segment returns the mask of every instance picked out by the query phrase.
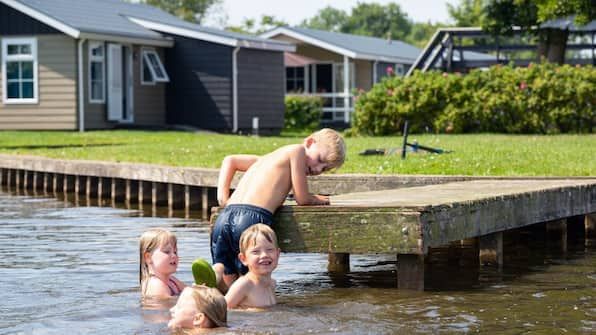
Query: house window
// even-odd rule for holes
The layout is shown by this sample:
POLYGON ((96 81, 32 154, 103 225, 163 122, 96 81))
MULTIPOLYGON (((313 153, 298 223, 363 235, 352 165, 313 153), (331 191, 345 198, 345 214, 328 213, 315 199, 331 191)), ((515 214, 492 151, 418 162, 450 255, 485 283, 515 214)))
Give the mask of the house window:
POLYGON ((286 92, 293 92, 300 93, 305 92, 305 67, 286 67, 286 92))
POLYGON ((91 42, 89 46, 89 98, 91 103, 105 103, 105 51, 104 44, 99 42, 91 42))
POLYGON ((169 78, 161 61, 156 51, 152 49, 142 49, 142 59, 141 80, 142 84, 154 84, 157 82, 169 82, 169 78))
POLYGON ((38 102, 38 78, 37 69, 38 65, 37 54, 37 40, 34 38, 7 38, 2 40, 2 68, 3 102, 6 104, 25 104, 38 102))

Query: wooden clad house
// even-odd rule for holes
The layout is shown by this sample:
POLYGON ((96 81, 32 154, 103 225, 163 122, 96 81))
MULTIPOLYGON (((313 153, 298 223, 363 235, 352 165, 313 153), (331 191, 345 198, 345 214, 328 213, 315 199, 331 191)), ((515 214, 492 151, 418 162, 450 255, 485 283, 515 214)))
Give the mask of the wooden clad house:
POLYGON ((328 123, 341 124, 350 122, 350 115, 353 110, 353 91, 359 89, 368 90, 383 77, 387 75, 388 67, 396 75, 403 76, 419 55, 420 49, 412 45, 395 40, 332 32, 296 27, 279 27, 260 35, 262 37, 296 44, 296 53, 285 53, 286 75, 286 93, 320 96, 325 99, 323 122, 328 123))
POLYGON ((0 96, 0 129, 57 129, 66 130, 107 129, 122 126, 151 126, 182 125, 224 132, 249 132, 253 125, 253 118, 258 118, 262 132, 278 132, 283 126, 284 104, 284 77, 283 52, 296 50, 291 44, 248 35, 207 28, 183 21, 159 9, 147 5, 127 3, 117 0, 0 0, 0 96))

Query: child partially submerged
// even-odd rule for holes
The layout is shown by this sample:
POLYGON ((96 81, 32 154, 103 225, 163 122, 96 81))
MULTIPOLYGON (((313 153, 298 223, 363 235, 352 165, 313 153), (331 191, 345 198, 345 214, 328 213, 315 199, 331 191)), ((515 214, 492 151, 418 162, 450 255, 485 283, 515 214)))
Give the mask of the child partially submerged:
POLYGON ((169 231, 164 229, 152 229, 143 233, 140 238, 139 245, 140 270, 139 274, 141 290, 143 297, 167 298, 179 295, 182 290, 186 285, 172 275, 177 271, 179 259, 177 248, 177 239, 175 235, 169 231))
POLYGON ((181 293, 175 306, 170 309, 172 317, 168 324, 168 327, 174 329, 180 328, 184 329, 226 327, 227 325, 227 307, 225 298, 217 289, 201 285, 194 285, 191 287, 186 287, 181 293))
POLYGON ((248 273, 238 279, 232 284, 225 297, 229 308, 234 308, 239 307, 243 308, 266 307, 276 304, 275 293, 276 282, 271 276, 278 264, 280 252, 275 232, 269 226, 259 223, 251 226, 242 233, 240 240, 240 252, 238 256, 243 265, 248 267, 248 273))

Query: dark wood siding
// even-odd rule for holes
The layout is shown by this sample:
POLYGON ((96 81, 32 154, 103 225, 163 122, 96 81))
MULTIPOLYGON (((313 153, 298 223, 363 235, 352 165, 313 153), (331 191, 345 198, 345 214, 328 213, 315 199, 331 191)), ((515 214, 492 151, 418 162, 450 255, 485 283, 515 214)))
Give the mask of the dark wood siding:
POLYGON ((260 134, 276 134, 280 132, 283 126, 285 110, 284 98, 285 94, 285 70, 283 60, 283 52, 249 49, 242 48, 238 54, 238 112, 239 118, 238 123, 239 131, 250 132, 252 128, 252 117, 259 117, 260 134))
POLYGON ((232 131, 232 56, 233 48, 213 43, 176 36, 172 36, 175 40, 175 46, 165 50, 166 66, 170 79, 166 89, 167 123, 172 124, 179 124, 225 132, 232 131))
POLYGON ((24 14, 6 5, 0 3, 0 35, 10 35, 33 34, 56 34, 61 32, 24 14))

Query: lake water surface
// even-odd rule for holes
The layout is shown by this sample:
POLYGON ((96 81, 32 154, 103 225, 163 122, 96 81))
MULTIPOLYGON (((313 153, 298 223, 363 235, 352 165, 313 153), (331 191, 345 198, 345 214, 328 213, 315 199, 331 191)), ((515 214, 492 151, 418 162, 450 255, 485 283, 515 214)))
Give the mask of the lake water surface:
MULTIPOLYGON (((482 269, 470 261, 466 265, 439 263, 429 269, 424 293, 396 290, 395 255, 351 255, 351 273, 344 275, 331 275, 326 272, 327 254, 283 254, 274 276, 278 282, 278 305, 266 312, 231 311, 229 315, 230 328, 209 332, 215 334, 462 334, 470 333, 513 334, 596 334, 596 248, 593 240, 586 245, 582 240, 570 243, 568 253, 557 252, 538 243, 523 260, 509 262, 501 273, 493 269, 482 269)), ((163 227, 176 232, 181 259, 177 277, 188 283, 192 280, 190 264, 197 257, 209 259, 208 224, 194 220, 144 217, 140 211, 99 207, 75 207, 70 203, 52 198, 24 196, 0 192, 0 334, 169 334, 166 325, 169 315, 166 305, 154 305, 141 302, 138 286, 138 238, 143 231, 153 227, 163 227)))

